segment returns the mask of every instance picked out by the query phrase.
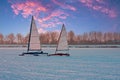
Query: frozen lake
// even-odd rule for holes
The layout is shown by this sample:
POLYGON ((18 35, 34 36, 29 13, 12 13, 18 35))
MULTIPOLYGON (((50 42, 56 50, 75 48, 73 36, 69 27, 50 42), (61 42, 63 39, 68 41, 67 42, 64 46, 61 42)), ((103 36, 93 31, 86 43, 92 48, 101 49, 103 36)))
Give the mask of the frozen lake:
MULTIPOLYGON (((17 48, 18 49, 12 48, 0 48, 0 80, 120 80, 120 48, 82 48, 70 49, 70 57, 52 56, 17 56, 22 53, 26 51, 26 49, 22 48, 21 49, 17 48)), ((50 53, 54 53, 55 49, 42 49, 46 52, 50 53)))

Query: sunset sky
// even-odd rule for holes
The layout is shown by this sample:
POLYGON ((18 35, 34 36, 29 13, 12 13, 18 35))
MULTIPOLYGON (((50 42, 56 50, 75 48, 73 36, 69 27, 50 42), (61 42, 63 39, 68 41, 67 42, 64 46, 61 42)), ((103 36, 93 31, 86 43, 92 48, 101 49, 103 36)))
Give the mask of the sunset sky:
POLYGON ((73 30, 76 34, 81 34, 85 32, 95 31, 108 32, 120 32, 120 0, 0 0, 0 33, 6 35, 10 33, 14 33, 15 34, 20 33, 24 35, 28 33, 29 31, 31 19, 32 15, 33 15, 36 21, 37 27, 39 32, 54 31, 58 31, 60 30, 63 23, 65 24, 67 31, 73 30))

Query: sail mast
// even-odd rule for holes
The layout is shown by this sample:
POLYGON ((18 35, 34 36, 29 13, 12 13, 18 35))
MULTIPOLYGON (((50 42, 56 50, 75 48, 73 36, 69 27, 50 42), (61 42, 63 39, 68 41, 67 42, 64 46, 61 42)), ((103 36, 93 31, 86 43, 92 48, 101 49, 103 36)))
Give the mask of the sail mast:
POLYGON ((35 22, 33 15, 32 18, 30 29, 29 37, 28 46, 28 50, 26 51, 40 51, 41 49, 40 39, 39 35, 35 22))
POLYGON ((56 49, 54 54, 47 55, 50 56, 70 56, 69 52, 66 53, 66 51, 69 51, 68 46, 67 37, 67 33, 64 25, 63 23, 62 27, 59 37, 57 43, 56 49))
POLYGON ((30 48, 30 44, 31 34, 32 28, 33 16, 32 17, 30 28, 29 38, 28 43, 28 47, 27 52, 28 52, 30 48))
POLYGON ((29 38, 28 41, 28 45, 27 52, 21 54, 18 56, 24 56, 26 54, 37 56, 39 56, 39 54, 47 54, 48 56, 48 53, 44 53, 41 48, 40 40, 40 36, 36 26, 36 24, 33 16, 32 16, 30 28, 29 38))
POLYGON ((63 23, 62 27, 59 38, 58 37, 58 41, 55 53, 58 51, 63 51, 68 50, 67 35, 67 33, 64 25, 63 23))
POLYGON ((60 34, 59 38, 58 39, 57 45, 55 53, 56 54, 58 47, 59 42, 62 32, 64 24, 63 24, 60 34))

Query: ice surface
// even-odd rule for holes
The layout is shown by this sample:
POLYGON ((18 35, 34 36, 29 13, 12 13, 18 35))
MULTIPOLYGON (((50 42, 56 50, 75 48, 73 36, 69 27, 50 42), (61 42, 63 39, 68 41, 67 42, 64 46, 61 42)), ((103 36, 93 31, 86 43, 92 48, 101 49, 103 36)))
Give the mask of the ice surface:
MULTIPOLYGON (((118 48, 86 48, 70 49, 70 55, 72 55, 68 57, 62 56, 39 56, 17 56, 22 53, 26 51, 26 49, 22 48, 1 48, 0 51, 0 80, 120 80, 120 49, 118 48)), ((48 54, 54 53, 55 49, 43 49, 44 51, 50 53, 48 54)))

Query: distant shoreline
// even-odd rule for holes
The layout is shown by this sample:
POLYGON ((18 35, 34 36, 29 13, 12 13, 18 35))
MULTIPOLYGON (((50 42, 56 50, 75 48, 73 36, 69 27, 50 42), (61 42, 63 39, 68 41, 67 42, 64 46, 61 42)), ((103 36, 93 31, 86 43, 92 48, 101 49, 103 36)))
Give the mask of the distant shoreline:
MULTIPOLYGON (((99 44, 95 45, 69 45, 69 48, 120 48, 120 45, 114 45, 104 44, 100 45, 102 44, 98 45, 99 44)), ((28 46, 24 44, 22 45, 18 44, 20 45, 16 44, 8 44, 10 45, 6 44, 4 45, 0 45, 0 48, 10 48, 8 47, 12 48, 16 48, 14 47, 19 48, 26 48, 28 46)), ((54 48, 58 45, 42 45, 43 48, 54 48)))

